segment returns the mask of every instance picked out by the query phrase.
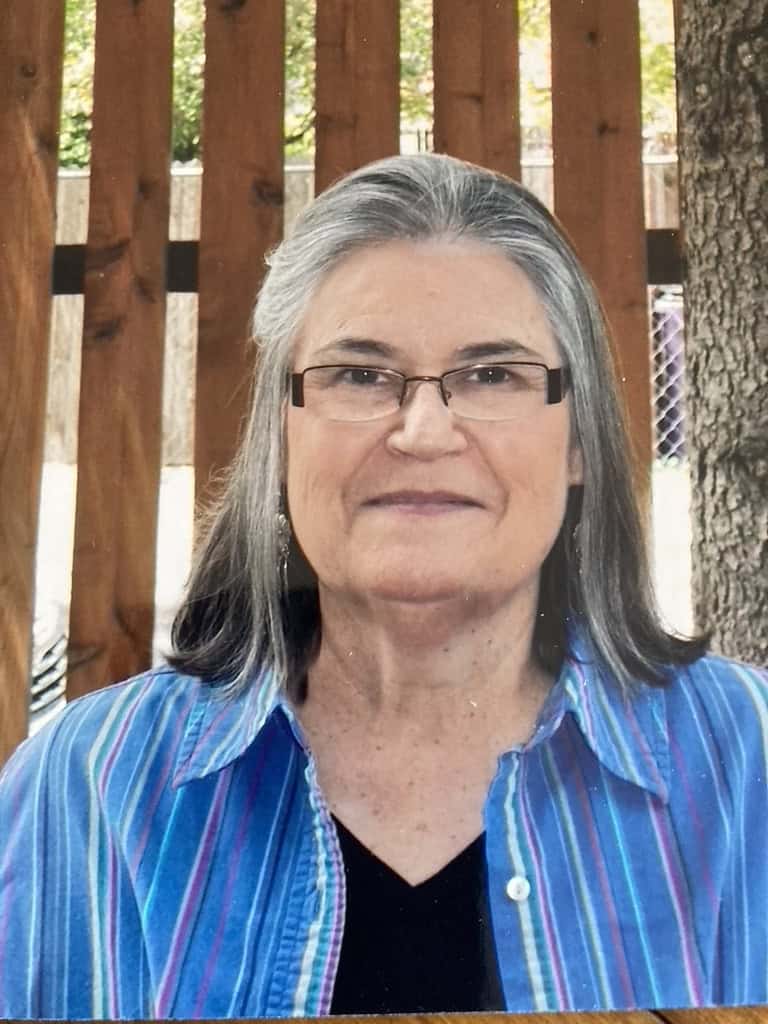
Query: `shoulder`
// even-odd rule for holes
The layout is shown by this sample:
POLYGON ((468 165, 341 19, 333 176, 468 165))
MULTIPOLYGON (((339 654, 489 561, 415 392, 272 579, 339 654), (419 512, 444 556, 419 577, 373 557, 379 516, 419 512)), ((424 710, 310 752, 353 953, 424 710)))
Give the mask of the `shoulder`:
POLYGON ((676 668, 673 673, 673 680, 668 692, 668 707, 684 715, 686 707, 691 712, 705 710, 711 726, 717 730, 730 728, 735 715, 745 726, 750 725, 762 730, 768 726, 768 672, 757 667, 715 655, 705 655, 688 665, 676 668))
POLYGON ((752 791, 765 797, 768 793, 765 782, 768 771, 768 673, 762 669, 718 656, 707 655, 686 666, 675 668, 673 680, 666 690, 667 727, 672 758, 685 759, 691 771, 697 761, 715 766, 732 793, 752 791))
POLYGON ((159 668, 95 692, 70 703, 44 728, 21 744, 0 775, 0 793, 44 777, 56 775, 73 781, 76 775, 91 786, 123 770, 133 771, 153 750, 167 759, 175 759, 180 752, 188 726, 192 721, 198 707, 206 704, 205 687, 200 681, 165 668, 159 668))

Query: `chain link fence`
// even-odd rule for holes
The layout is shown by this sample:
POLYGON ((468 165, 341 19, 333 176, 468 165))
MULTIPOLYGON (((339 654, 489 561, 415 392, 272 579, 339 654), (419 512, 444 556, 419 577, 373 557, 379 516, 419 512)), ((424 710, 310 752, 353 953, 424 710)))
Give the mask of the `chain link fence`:
POLYGON ((651 291, 651 372, 655 458, 665 461, 682 459, 685 455, 685 399, 684 388, 685 366, 683 305, 682 288, 676 284, 656 288, 651 291))
POLYGON ((665 285, 649 289, 650 361, 653 443, 652 488, 652 514, 650 542, 654 585, 661 615, 668 627, 679 632, 690 634, 694 627, 691 598, 691 560, 690 485, 686 444, 684 317, 682 288, 678 285, 665 285))

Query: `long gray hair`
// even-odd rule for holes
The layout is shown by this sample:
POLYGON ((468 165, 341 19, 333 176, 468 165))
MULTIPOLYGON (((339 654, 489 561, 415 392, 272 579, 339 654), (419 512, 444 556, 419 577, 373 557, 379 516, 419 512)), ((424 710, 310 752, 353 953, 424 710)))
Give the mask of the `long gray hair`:
POLYGON ((617 390, 604 319, 594 290, 559 227, 544 206, 519 184, 488 170, 442 155, 396 156, 358 169, 324 192, 300 216, 292 234, 271 253, 252 321, 258 353, 253 401, 243 441, 231 467, 223 496, 208 518, 183 603, 173 624, 171 665, 234 690, 248 685, 262 669, 271 669, 298 700, 306 670, 319 643, 320 612, 313 574, 293 545, 287 584, 280 569, 280 512, 283 470, 283 409, 296 338, 318 285, 340 261, 354 251, 395 240, 468 239, 494 246, 527 275, 535 288, 572 379, 572 427, 583 456, 583 485, 571 488, 562 529, 542 568, 533 650, 544 667, 556 671, 567 648, 569 619, 577 619, 607 671, 626 689, 635 680, 663 684, 667 665, 691 661, 703 650, 703 641, 672 636, 662 627, 652 593, 640 515, 633 492, 628 439, 617 390))

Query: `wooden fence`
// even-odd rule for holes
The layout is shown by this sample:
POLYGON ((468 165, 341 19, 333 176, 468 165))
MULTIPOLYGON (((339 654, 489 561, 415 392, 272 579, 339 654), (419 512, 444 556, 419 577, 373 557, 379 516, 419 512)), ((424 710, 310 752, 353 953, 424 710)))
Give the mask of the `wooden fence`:
MULTIPOLYGON (((194 295, 170 292, 166 321, 163 399, 163 466, 190 466, 193 460, 192 422, 188 412, 194 406, 193 377, 197 331, 192 319, 197 313, 194 295)), ((72 342, 81 335, 82 308, 77 295, 65 295, 54 302, 50 337, 45 462, 76 464, 78 423, 71 410, 79 389, 80 351, 72 342)), ((60 254, 80 252, 87 234, 89 176, 86 171, 59 174, 57 194, 57 246, 60 254)), ((676 159, 670 155, 643 158, 645 221, 650 230, 678 225, 676 159)), ((198 167, 182 167, 173 169, 171 181, 169 235, 176 241, 199 238, 201 173, 198 167)), ((314 192, 314 168, 307 164, 287 164, 285 169, 284 218, 287 231, 314 192)), ((553 204, 552 160, 544 156, 522 160, 521 181, 551 208, 553 204)), ((61 274, 53 284, 58 288, 61 274)))
MULTIPOLYGON (((98 3, 88 238, 83 252, 54 253, 56 144, 61 85, 64 0, 8 0, 0 6, 0 652, 0 762, 26 733, 37 511, 43 448, 53 256, 57 280, 69 266, 70 288, 85 293, 78 431, 78 485, 70 625, 70 645, 91 658, 70 678, 68 694, 73 697, 145 668, 151 649, 161 432, 161 394, 167 285, 174 274, 186 273, 199 295, 194 464, 199 496, 233 451, 248 392, 247 322, 266 250, 282 236, 284 0, 207 0, 204 96, 204 160, 199 244, 168 243, 173 0, 114 0, 98 3)), ((648 237, 642 215, 638 0, 561 0, 552 4, 554 204, 600 289, 615 333, 636 449, 643 464, 651 456, 647 301, 647 253, 655 263, 668 250, 671 234, 648 237)), ((396 152, 399 136, 398 0, 318 0, 316 84, 316 181, 318 188, 363 162, 396 152)), ((517 6, 514 0, 434 0, 435 148, 520 176, 520 157, 517 6)))

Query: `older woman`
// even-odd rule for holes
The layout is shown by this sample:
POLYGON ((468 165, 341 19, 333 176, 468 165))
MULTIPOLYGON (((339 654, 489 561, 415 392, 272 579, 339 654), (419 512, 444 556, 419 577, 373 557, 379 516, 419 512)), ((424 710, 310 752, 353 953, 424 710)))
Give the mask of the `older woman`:
POLYGON ((0 1013, 18 1017, 281 1016, 335 1012, 481 1009, 558 1010, 766 1001, 768 684, 763 673, 702 654, 702 643, 666 634, 653 606, 603 322, 586 277, 547 211, 514 182, 445 156, 390 159, 353 173, 319 198, 272 257, 253 320, 260 355, 251 421, 222 502, 213 514, 175 627, 172 665, 73 703, 48 731, 25 744, 5 771, 0 798, 4 834, 0 884, 0 1013))

